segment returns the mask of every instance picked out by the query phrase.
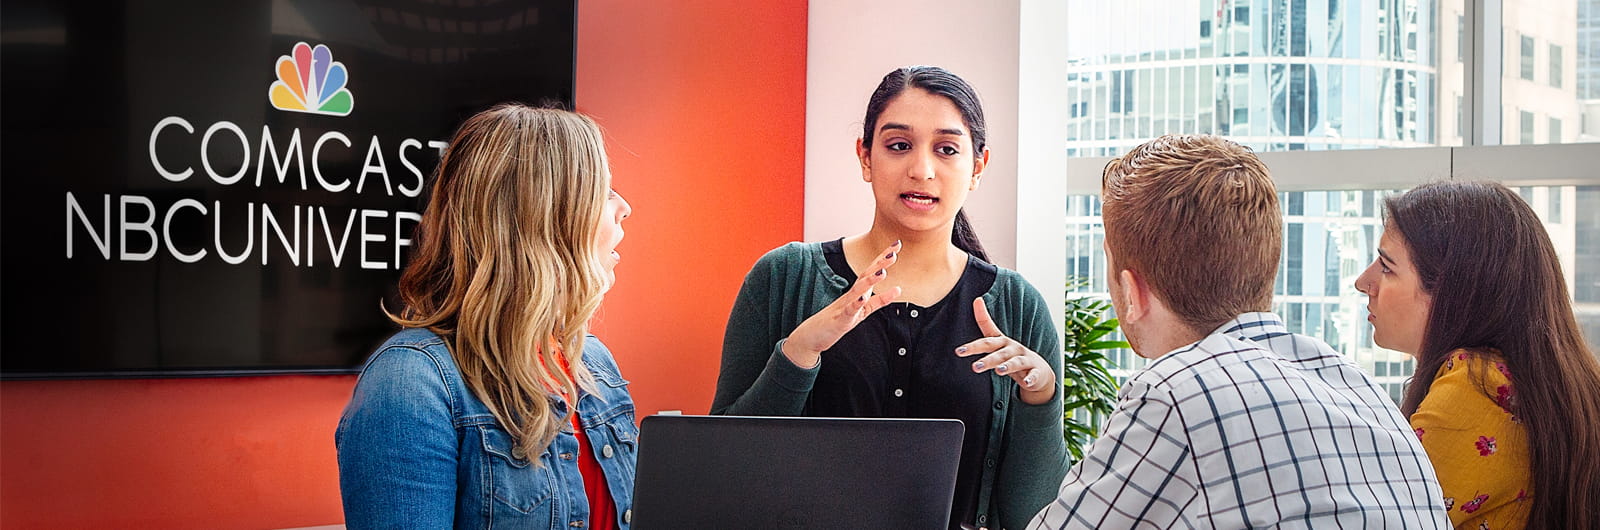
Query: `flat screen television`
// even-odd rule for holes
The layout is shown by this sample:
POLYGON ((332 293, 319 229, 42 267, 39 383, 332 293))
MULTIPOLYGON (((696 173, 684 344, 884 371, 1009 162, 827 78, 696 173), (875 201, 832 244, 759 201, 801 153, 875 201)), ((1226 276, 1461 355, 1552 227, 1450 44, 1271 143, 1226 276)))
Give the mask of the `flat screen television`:
POLYGON ((0 7, 0 377, 7 379, 71 377, 151 377, 351 372, 395 328, 380 307, 396 308, 392 296, 428 191, 424 188, 454 127, 471 114, 505 100, 572 106, 575 74, 575 0, 214 0, 80 2, 6 0, 0 7))

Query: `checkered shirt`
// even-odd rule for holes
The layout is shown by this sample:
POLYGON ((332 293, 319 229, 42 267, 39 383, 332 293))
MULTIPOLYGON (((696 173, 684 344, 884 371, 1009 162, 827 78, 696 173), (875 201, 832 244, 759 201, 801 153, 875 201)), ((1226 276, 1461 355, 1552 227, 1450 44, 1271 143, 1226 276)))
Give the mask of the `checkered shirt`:
POLYGON ((1028 528, 1241 528, 1271 526, 1294 528, 1451 528, 1435 473, 1421 444, 1388 396, 1349 360, 1320 340, 1289 333, 1279 317, 1270 313, 1244 313, 1204 338, 1153 361, 1120 388, 1118 407, 1083 459, 1068 472, 1057 498, 1036 516, 1028 528))

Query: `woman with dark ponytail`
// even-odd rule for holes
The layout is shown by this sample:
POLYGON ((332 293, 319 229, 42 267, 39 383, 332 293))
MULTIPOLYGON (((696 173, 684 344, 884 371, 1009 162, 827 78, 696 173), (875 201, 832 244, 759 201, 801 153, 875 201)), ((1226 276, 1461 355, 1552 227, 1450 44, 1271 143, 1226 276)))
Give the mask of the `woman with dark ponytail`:
POLYGON ((938 67, 917 66, 897 69, 886 75, 870 98, 856 155, 875 199, 874 221, 866 232, 822 243, 791 243, 767 253, 749 273, 732 310, 725 336, 720 377, 712 410, 713 414, 958 418, 966 427, 949 527, 1020 528, 1053 497, 1067 469, 1062 429, 1061 344, 1043 297, 1016 272, 990 264, 962 208, 969 193, 978 187, 989 158, 983 114, 975 91, 964 80, 938 67))
POLYGON ((1559 259, 1543 224, 1518 194, 1497 183, 1448 181, 1424 185, 1387 200, 1385 227, 1379 246, 1380 257, 1356 280, 1356 288, 1367 295, 1376 345, 1415 355, 1417 370, 1401 405, 1436 470, 1451 521, 1459 528, 1600 529, 1600 365, 1577 326, 1559 259))

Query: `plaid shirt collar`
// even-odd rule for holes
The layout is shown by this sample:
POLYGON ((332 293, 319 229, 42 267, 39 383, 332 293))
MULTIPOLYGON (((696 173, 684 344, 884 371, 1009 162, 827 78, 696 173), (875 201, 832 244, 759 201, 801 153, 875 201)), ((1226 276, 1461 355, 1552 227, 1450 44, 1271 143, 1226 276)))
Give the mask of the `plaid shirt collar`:
POLYGON ((1254 342, 1260 342, 1270 338, 1290 334, 1286 326, 1276 314, 1268 312, 1253 312, 1242 314, 1216 328, 1210 334, 1226 334, 1242 340, 1254 342))

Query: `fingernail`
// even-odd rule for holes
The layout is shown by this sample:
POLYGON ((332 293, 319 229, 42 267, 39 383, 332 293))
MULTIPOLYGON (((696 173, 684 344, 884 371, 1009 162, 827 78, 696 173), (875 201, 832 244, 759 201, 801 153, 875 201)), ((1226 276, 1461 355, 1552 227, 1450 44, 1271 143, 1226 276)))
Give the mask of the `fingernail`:
POLYGON ((961 346, 963 347, 959 347, 955 350, 958 355, 964 353, 969 349, 965 346, 961 346))
POLYGON ((1034 375, 1030 375, 1025 377, 1023 381, 1024 386, 1031 387, 1033 380, 1034 375))
POLYGON ((868 297, 866 296, 868 295, 864 294, 859 297, 858 298, 858 303, 859 301, 863 301, 868 297))
POLYGON ((882 276, 886 273, 884 269, 879 269, 875 274, 875 276, 882 276))
POLYGON ((893 252, 889 252, 885 257, 885 259, 893 259, 895 255, 895 253, 893 252))
POLYGON ((973 363, 973 368, 975 371, 979 371, 983 370, 985 365, 982 361, 978 361, 973 363))
POLYGON ((1007 369, 1007 365, 1004 363, 1003 363, 995 368, 995 373, 1004 374, 1007 369))
POLYGON ((899 240, 897 239, 893 245, 893 246, 897 247, 901 245, 901 240, 899 240))

